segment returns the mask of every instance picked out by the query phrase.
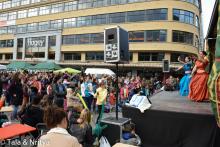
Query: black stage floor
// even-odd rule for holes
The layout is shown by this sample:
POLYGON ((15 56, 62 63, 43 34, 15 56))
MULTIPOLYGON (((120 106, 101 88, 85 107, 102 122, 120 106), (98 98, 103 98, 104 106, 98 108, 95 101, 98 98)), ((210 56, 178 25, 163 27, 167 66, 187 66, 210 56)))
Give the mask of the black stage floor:
POLYGON ((168 111, 185 113, 202 114, 208 114, 213 115, 211 108, 211 104, 208 102, 195 102, 190 100, 186 97, 180 96, 178 91, 171 92, 169 91, 163 91, 156 94, 150 98, 152 105, 151 109, 154 110, 168 111))
POLYGON ((139 109, 124 106, 122 109, 122 113, 123 117, 130 118, 136 125, 136 131, 142 140, 142 147, 220 147, 220 128, 217 127, 216 121, 211 109, 211 104, 208 102, 199 102, 201 103, 191 101, 186 97, 181 97, 177 91, 171 92, 163 91, 156 94, 150 98, 152 103, 152 107, 148 110, 143 113, 141 113, 139 109))

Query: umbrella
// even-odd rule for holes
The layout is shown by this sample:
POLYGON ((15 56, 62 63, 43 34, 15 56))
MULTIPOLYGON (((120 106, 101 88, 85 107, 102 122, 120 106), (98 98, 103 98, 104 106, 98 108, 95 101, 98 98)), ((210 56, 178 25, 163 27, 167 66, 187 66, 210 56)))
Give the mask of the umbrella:
POLYGON ((62 69, 54 71, 54 73, 65 73, 66 72, 72 74, 76 74, 81 73, 81 71, 71 68, 65 68, 63 69, 62 69))
POLYGON ((22 69, 29 69, 33 66, 31 64, 26 62, 20 61, 13 61, 8 65, 6 66, 8 70, 9 69, 15 70, 22 69))
POLYGON ((115 74, 112 70, 103 68, 87 68, 85 72, 88 76, 88 74, 100 75, 104 74, 112 76, 115 76, 115 74))
POLYGON ((4 65, 1 65, 0 63, 0 70, 6 70, 8 68, 4 65))
POLYGON ((57 70, 61 69, 61 67, 55 63, 53 62, 41 62, 43 63, 39 63, 32 68, 34 70, 57 70))

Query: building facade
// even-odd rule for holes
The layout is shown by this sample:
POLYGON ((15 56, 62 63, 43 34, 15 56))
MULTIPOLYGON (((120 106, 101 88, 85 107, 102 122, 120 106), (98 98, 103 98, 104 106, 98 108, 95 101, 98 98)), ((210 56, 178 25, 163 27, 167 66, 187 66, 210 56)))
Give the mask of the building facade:
POLYGON ((129 32, 130 60, 130 64, 119 65, 133 69, 162 68, 162 59, 169 59, 172 67, 176 67, 178 56, 197 54, 200 47, 200 37, 202 36, 201 19, 201 5, 200 0, 70 0, 0 0, 0 63, 7 63, 12 60, 23 60, 31 62, 38 62, 46 60, 52 60, 62 65, 89 66, 111 66, 113 65, 103 63, 104 55, 104 39, 103 32, 105 28, 117 25, 125 29, 129 32))

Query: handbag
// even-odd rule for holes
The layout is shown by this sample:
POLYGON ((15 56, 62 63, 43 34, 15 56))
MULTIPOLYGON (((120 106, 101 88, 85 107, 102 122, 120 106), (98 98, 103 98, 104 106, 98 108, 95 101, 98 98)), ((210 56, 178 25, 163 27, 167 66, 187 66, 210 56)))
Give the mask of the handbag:
POLYGON ((102 136, 99 141, 100 143, 100 147, 111 147, 111 146, 108 141, 106 137, 104 136, 102 136))

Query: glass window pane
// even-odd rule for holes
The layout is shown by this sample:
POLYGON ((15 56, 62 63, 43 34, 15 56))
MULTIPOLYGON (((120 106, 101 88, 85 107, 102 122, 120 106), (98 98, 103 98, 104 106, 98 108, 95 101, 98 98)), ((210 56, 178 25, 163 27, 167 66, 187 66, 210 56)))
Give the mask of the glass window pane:
POLYGON ((39 22, 38 26, 38 30, 41 31, 47 30, 49 27, 49 23, 47 22, 39 22))
POLYGON ((39 14, 40 15, 45 15, 50 13, 50 6, 43 6, 45 7, 40 7, 39 14))
POLYGON ((26 18, 27 16, 27 10, 21 10, 23 11, 18 11, 18 18, 26 18))
POLYGON ((63 11, 63 4, 61 3, 62 4, 58 4, 52 5, 51 9, 51 13, 58 13, 63 11))
POLYGON ((34 9, 29 9, 28 12, 28 17, 31 17, 39 15, 38 14, 38 8, 32 8, 34 9))

